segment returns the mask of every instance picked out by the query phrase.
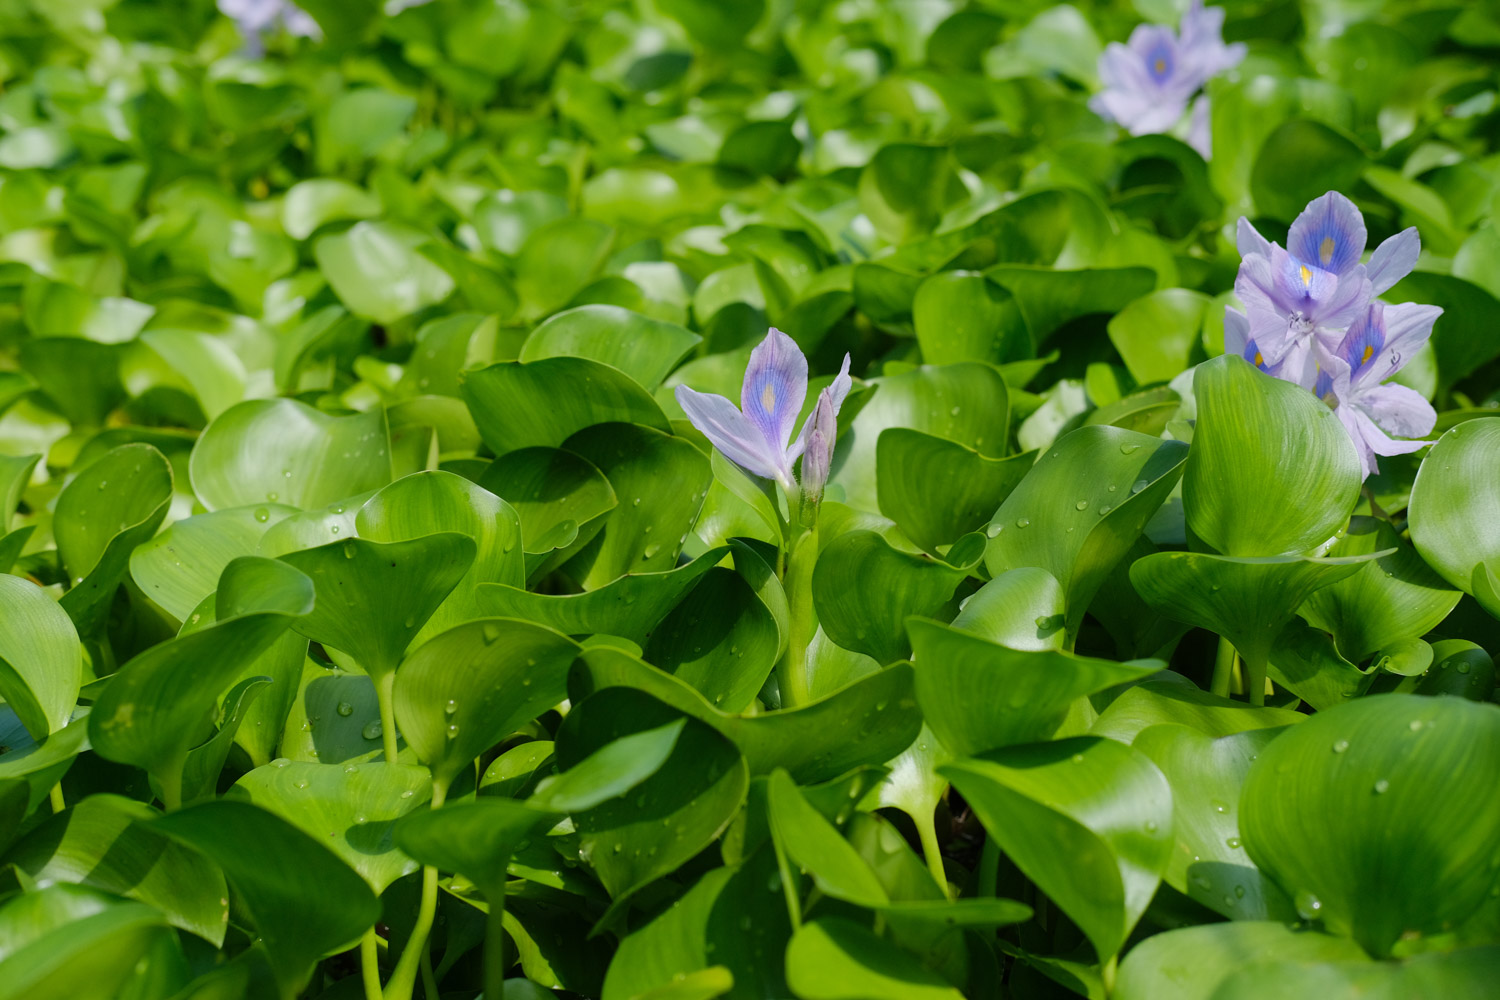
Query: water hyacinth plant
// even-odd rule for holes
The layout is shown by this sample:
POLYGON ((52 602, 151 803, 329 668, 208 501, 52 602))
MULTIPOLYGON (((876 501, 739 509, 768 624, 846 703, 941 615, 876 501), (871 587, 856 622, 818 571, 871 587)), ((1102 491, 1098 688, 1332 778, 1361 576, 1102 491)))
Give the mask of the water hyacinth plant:
POLYGON ((1500 978, 1500 722, 1494 655, 1500 644, 1500 162, 1493 4, 891 2, 123 0, 90 4, 0 3, 0 1000, 1046 1000, 1487 999, 1500 978))

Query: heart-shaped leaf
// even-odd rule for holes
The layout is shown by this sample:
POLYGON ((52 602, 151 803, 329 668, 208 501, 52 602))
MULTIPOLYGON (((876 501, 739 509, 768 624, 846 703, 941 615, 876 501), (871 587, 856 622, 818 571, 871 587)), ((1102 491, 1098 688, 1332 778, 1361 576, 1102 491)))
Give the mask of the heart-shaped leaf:
POLYGON ((1412 484, 1409 518, 1412 541, 1425 561, 1453 586, 1475 596, 1490 613, 1500 617, 1500 602, 1490 598, 1492 588, 1475 586, 1485 577, 1478 567, 1500 567, 1500 502, 1493 487, 1493 474, 1500 451, 1500 426, 1486 420, 1468 421, 1447 431, 1432 448, 1412 484))
POLYGON ((1122 1000, 1209 1000, 1221 996, 1218 987, 1235 976, 1236 971, 1269 961, 1343 962, 1364 960, 1365 956, 1352 941, 1313 930, 1300 930, 1283 923, 1253 920, 1182 928, 1155 935, 1131 950, 1121 964, 1113 995, 1122 1000))
POLYGON ((51 733, 66 726, 77 703, 82 677, 81 646, 72 620, 58 602, 33 583, 17 576, 0 575, 0 604, 6 611, 0 618, 0 694, 35 740, 43 740, 51 733))
POLYGON ((1493 708, 1461 699, 1392 694, 1364 698, 1323 711, 1287 731, 1263 750, 1247 775, 1240 805, 1242 837, 1250 857, 1292 897, 1300 913, 1358 941, 1371 954, 1384 957, 1404 935, 1440 933, 1462 921, 1483 902, 1496 882, 1494 845, 1500 842, 1500 802, 1489 791, 1485 774, 1500 763, 1500 720, 1493 708))
POLYGON ((649 392, 653 391, 685 355, 702 339, 677 324, 654 319, 612 305, 585 305, 553 315, 533 330, 522 347, 519 360, 524 363, 555 357, 574 357, 587 358, 610 366, 627 375, 649 392))
POLYGON ((953 542, 966 533, 982 529, 994 513, 1031 469, 1036 455, 1030 452, 1001 459, 991 458, 961 444, 918 431, 893 426, 881 432, 877 446, 877 497, 881 514, 894 520, 906 536, 929 553, 937 554, 938 547, 953 542))
POLYGON ((270 527, 295 512, 294 508, 278 504, 263 504, 207 512, 175 521, 159 534, 135 548, 130 557, 130 573, 143 592, 177 620, 184 621, 213 592, 225 567, 235 558, 257 554, 260 541, 270 527))
POLYGON ((1299 386, 1267 375, 1237 356, 1222 356, 1198 366, 1193 383, 1198 415, 1183 481, 1183 495, 1187 527, 1208 546, 1229 556, 1265 556, 1304 552, 1328 540, 1345 525, 1360 491, 1360 465, 1350 437, 1331 410, 1299 386))
POLYGON ((932 365, 976 360, 998 364, 1033 356, 1034 350, 1029 329, 1014 296, 1006 289, 979 273, 960 271, 941 271, 924 281, 918 289, 912 304, 913 323, 923 359, 932 365))

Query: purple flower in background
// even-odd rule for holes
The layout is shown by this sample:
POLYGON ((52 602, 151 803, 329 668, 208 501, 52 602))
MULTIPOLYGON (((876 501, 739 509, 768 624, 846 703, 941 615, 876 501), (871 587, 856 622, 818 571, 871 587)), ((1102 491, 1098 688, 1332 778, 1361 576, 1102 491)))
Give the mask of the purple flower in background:
MULTIPOLYGON (((1221 8, 1205 8, 1200 0, 1193 0, 1181 19, 1180 34, 1165 25, 1138 25, 1126 44, 1111 43, 1100 56, 1098 70, 1104 89, 1090 98, 1089 107, 1102 117, 1120 124, 1134 135, 1168 132, 1181 121, 1194 94, 1212 77, 1237 65, 1245 56, 1244 44, 1225 45, 1221 36, 1224 12, 1221 8)), ((1207 159, 1210 111, 1206 96, 1194 104, 1187 139, 1207 159)))
MULTIPOLYGON (((740 408, 722 396, 698 392, 684 385, 676 388, 676 398, 692 423, 730 460, 752 474, 777 481, 790 493, 794 488, 792 464, 809 446, 809 438, 817 433, 831 450, 832 436, 820 421, 835 418, 851 387, 848 355, 832 384, 823 390, 813 413, 790 443, 792 428, 806 398, 808 375, 807 360, 792 338, 772 327, 763 341, 752 352, 744 378, 740 408)), ((820 453, 809 470, 804 459, 804 479, 827 459, 820 453)), ((826 468, 821 472, 826 482, 826 468)))
POLYGON ((235 22, 249 49, 257 53, 263 46, 263 36, 275 30, 278 23, 291 35, 317 39, 322 37, 321 29, 313 18, 289 0, 218 0, 218 8, 221 13, 235 22))
POLYGON ((1368 235, 1359 209, 1343 195, 1331 191, 1309 203, 1290 228, 1286 250, 1263 238, 1245 218, 1240 218, 1237 233, 1242 262, 1234 289, 1246 311, 1225 310, 1225 353, 1237 353, 1268 374, 1303 385, 1335 409, 1354 442, 1366 477, 1376 469, 1376 456, 1402 454, 1417 450, 1427 442, 1391 439, 1424 437, 1435 424, 1435 411, 1424 397, 1405 386, 1384 384, 1428 339, 1441 308, 1410 303, 1389 305, 1374 299, 1412 270, 1420 252, 1420 238, 1412 227, 1380 243, 1366 264, 1360 263, 1368 235))
POLYGON ((1366 477, 1376 470, 1376 457, 1410 453, 1428 444, 1422 440, 1393 440, 1391 434, 1403 438, 1423 438, 1432 431, 1436 420, 1435 410, 1423 396, 1406 386, 1382 383, 1428 340, 1441 308, 1412 303, 1390 305, 1375 301, 1354 321, 1336 350, 1337 361, 1322 397, 1336 402, 1335 410, 1356 445, 1366 477))

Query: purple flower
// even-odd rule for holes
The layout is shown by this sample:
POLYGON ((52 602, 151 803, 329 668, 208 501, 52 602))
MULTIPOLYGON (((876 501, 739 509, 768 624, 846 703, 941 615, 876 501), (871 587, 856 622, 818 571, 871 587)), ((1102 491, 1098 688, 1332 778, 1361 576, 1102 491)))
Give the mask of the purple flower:
POLYGON ((815 503, 820 501, 829 476, 837 429, 836 419, 838 406, 834 401, 832 394, 825 390, 820 396, 805 426, 812 428, 806 432, 806 442, 801 471, 802 488, 807 496, 815 503))
MULTIPOLYGON (((809 434, 827 430, 814 425, 822 411, 835 418, 851 387, 848 355, 832 384, 824 389, 812 414, 789 445, 790 433, 805 400, 808 378, 807 360, 793 339, 773 327, 753 351, 744 377, 740 409, 723 396, 698 392, 686 386, 677 386, 676 397, 691 422, 728 458, 751 474, 778 481, 789 493, 794 489, 792 464, 809 446, 809 434)), ((832 448, 832 434, 826 434, 827 448, 832 448)), ((809 473, 804 460, 804 478, 809 473)), ((821 454, 813 464, 824 460, 821 454)))
POLYGON ((320 39, 323 33, 316 21, 303 10, 287 0, 218 0, 218 8, 222 14, 233 20, 251 51, 258 52, 263 44, 263 36, 275 30, 278 21, 290 35, 320 39))
MULTIPOLYGON (((1224 12, 1221 8, 1205 8, 1200 0, 1194 0, 1182 17, 1180 35, 1165 25, 1138 25, 1126 45, 1111 43, 1099 57, 1099 74, 1104 87, 1088 104, 1100 116, 1116 122, 1135 135, 1167 132, 1182 119, 1194 94, 1212 77, 1238 64, 1246 53, 1244 44, 1225 45, 1221 36, 1224 12)), ((1208 106, 1205 99, 1195 108, 1188 140, 1206 156, 1208 106)))
POLYGON ((1412 303, 1389 305, 1375 301, 1350 327, 1336 350, 1337 365, 1331 365, 1328 382, 1320 396, 1331 402, 1354 442, 1366 476, 1376 471, 1375 457, 1410 453, 1428 444, 1422 440, 1393 440, 1391 434, 1401 438, 1424 438, 1434 427, 1437 413, 1424 397, 1406 386, 1381 383, 1396 372, 1429 338, 1435 321, 1442 311, 1439 307, 1412 303))
POLYGON ((1356 446, 1366 477, 1376 469, 1376 456, 1402 454, 1417 450, 1427 442, 1391 438, 1423 438, 1435 424, 1435 411, 1421 395, 1401 385, 1384 384, 1428 339, 1441 308, 1416 304, 1389 305, 1373 299, 1411 271, 1420 253, 1420 239, 1414 227, 1383 241, 1364 265, 1360 261, 1368 238, 1364 220, 1357 207, 1341 194, 1330 192, 1309 203, 1290 228, 1286 250, 1264 239, 1244 217, 1239 220, 1237 238, 1242 261, 1234 290, 1247 311, 1225 310, 1225 347, 1273 376, 1303 385, 1336 411, 1356 446))

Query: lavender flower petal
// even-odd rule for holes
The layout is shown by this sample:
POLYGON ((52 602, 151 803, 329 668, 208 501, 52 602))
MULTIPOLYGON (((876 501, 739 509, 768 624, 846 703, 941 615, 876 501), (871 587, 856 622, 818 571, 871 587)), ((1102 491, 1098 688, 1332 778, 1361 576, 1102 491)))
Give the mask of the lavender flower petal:
POLYGON ((1413 270, 1420 254, 1420 238, 1416 227, 1411 227, 1382 242, 1372 254, 1367 269, 1368 275, 1372 284, 1373 294, 1380 295, 1413 270))
POLYGON ((752 352, 742 387, 741 409, 745 417, 759 430, 767 444, 778 453, 784 452, 806 395, 808 368, 806 358, 791 337, 772 327, 766 337, 752 352))
POLYGON ((1301 261, 1308 262, 1325 271, 1342 276, 1358 264, 1367 240, 1367 232, 1362 215, 1354 203, 1341 194, 1331 191, 1309 203, 1293 223, 1288 236, 1288 252, 1301 261))
POLYGON ((769 448, 759 428, 754 425, 726 398, 713 394, 701 393, 680 384, 675 391, 676 398, 692 423, 730 460, 752 474, 790 484, 789 464, 780 455, 769 448))

